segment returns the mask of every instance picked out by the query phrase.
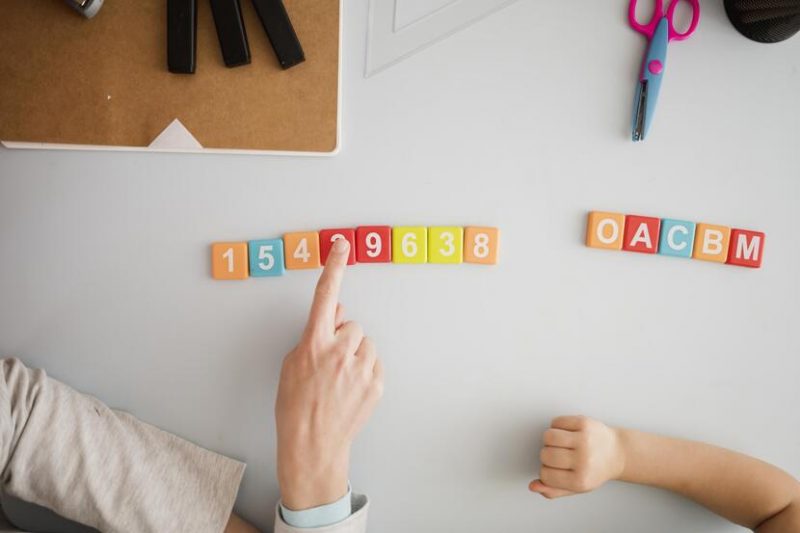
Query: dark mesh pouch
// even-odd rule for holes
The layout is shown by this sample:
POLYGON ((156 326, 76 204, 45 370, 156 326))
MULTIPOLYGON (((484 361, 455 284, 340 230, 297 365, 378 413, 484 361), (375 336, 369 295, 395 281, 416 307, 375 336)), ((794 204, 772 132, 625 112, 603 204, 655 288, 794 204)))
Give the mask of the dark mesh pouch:
POLYGON ((800 30, 800 0, 725 0, 724 4, 728 16, 736 29, 746 37, 757 42, 770 43, 780 42, 791 37, 800 30))

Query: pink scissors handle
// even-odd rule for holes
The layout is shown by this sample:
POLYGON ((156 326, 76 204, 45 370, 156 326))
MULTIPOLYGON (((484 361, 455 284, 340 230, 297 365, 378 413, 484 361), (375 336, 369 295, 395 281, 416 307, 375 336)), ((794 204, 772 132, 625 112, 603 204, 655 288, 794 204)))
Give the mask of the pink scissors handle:
POLYGON ((700 11, 699 0, 687 0, 690 4, 692 8, 692 18, 688 29, 682 33, 676 31, 674 24, 674 14, 677 7, 681 0, 672 0, 667 11, 667 16, 669 23, 669 32, 668 37, 669 41, 677 40, 676 41, 684 40, 694 33, 699 23, 700 15, 700 11))
MULTIPOLYGON (((674 24, 674 16, 677 5, 683 0, 671 0, 666 15, 669 22, 668 41, 687 39, 696 29, 698 25, 700 16, 700 11, 699 0, 687 0, 690 4, 692 8, 692 19, 689 27, 685 32, 681 33, 676 30, 674 24)), ((629 22, 632 28, 650 38, 652 38, 658 24, 665 15, 663 8, 663 0, 655 0, 655 6, 653 15, 650 21, 646 24, 639 23, 636 18, 636 8, 639 0, 630 0, 628 14, 629 22)))
POLYGON ((630 25, 637 31, 643 34, 649 38, 652 38, 658 23, 663 16, 663 5, 662 0, 656 0, 654 13, 649 23, 645 24, 639 23, 636 18, 636 8, 639 0, 630 0, 628 16, 630 25))

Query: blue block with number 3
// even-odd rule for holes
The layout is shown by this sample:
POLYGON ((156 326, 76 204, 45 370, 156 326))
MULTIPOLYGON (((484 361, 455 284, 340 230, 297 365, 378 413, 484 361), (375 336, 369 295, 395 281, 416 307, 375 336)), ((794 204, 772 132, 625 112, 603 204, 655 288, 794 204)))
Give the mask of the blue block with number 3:
POLYGON ((268 239, 264 240, 254 240, 248 242, 249 254, 250 277, 267 277, 280 276, 285 273, 284 256, 284 247, 282 239, 268 239))

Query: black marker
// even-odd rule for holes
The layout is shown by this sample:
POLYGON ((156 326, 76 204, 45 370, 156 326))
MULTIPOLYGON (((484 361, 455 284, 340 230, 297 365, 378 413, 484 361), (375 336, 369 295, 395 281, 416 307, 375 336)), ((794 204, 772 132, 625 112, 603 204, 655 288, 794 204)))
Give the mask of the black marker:
POLYGON ((167 0, 167 48, 168 68, 170 72, 191 74, 195 73, 196 57, 197 5, 197 0, 167 0))
POLYGON ((254 6, 282 68, 286 69, 305 61, 304 53, 287 13, 282 0, 253 0, 254 6))
POLYGON ((250 63, 250 52, 248 43, 239 0, 210 0, 214 20, 225 64, 229 67, 244 65, 250 63))

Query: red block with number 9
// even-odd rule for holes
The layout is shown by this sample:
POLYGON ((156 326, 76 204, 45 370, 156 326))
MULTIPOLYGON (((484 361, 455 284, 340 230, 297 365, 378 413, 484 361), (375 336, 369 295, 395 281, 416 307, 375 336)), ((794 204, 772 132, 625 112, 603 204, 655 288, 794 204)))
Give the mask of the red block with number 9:
POLYGON ((352 265, 356 263, 356 242, 354 229, 350 228, 341 228, 339 229, 324 229, 319 231, 321 264, 325 265, 333 243, 336 239, 343 238, 347 240, 350 244, 350 250, 347 264, 352 265))
POLYGON ((391 240, 392 230, 390 226, 363 226, 357 228, 356 232, 357 254, 357 259, 359 263, 387 263, 391 262, 391 256, 392 244, 391 240))

